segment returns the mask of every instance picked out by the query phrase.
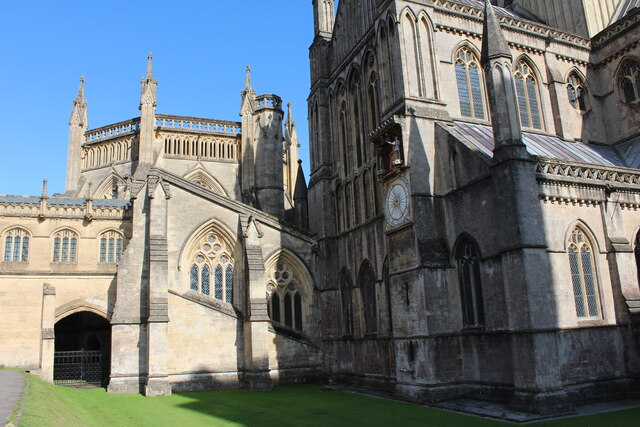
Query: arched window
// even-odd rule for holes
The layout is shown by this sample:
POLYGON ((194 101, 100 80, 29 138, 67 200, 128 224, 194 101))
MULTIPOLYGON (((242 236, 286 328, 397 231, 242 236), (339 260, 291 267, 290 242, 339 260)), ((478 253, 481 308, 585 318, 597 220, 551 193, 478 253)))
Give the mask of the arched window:
POLYGON ((352 297, 352 282, 349 273, 345 270, 341 273, 340 282, 341 310, 342 318, 342 330, 345 335, 353 335, 353 320, 352 297))
POLYGON ((360 86, 361 88, 360 75, 355 71, 351 77, 350 88, 350 105, 352 113, 351 121, 352 125, 353 136, 351 140, 355 142, 356 155, 355 164, 357 168, 363 164, 364 154, 365 147, 363 146, 362 129, 362 113, 360 97, 360 86))
POLYGON ((304 325, 303 299, 299 285, 292 268, 286 263, 281 261, 276 264, 274 271, 270 273, 270 280, 267 286, 267 290, 269 302, 269 314, 272 321, 302 332, 304 325))
POLYGON ((624 103, 631 103, 638 102, 640 99, 640 65, 638 62, 631 60, 625 60, 621 68, 619 80, 619 83, 624 103))
POLYGON ((529 128, 542 129, 542 118, 540 109, 540 105, 538 89, 538 84, 533 70, 529 64, 524 60, 520 60, 517 65, 515 76, 515 83, 521 121, 523 126, 529 128))
POLYGON ((593 247, 585 233, 577 226, 571 234, 568 249, 569 260, 575 303, 577 318, 596 318, 600 317, 599 299, 593 247))
POLYGON ((378 87, 377 76, 375 72, 372 72, 369 79, 369 83, 367 91, 369 119, 369 131, 371 132, 376 129, 379 123, 379 110, 378 87))
POLYGON ((100 242, 100 263, 116 263, 120 261, 123 248, 123 237, 121 233, 114 231, 107 231, 101 235, 100 242))
POLYGON ((468 47, 464 46, 457 52, 455 68, 461 112, 461 116, 481 119, 485 119, 485 115, 483 102, 484 98, 480 64, 477 58, 468 47))
POLYGON ((209 233, 200 243, 195 250, 195 254, 192 260, 189 277, 190 289, 212 297, 219 300, 233 305, 234 264, 233 259, 230 255, 230 249, 215 233, 209 233))
POLYGON ((459 277, 461 301, 464 327, 476 327, 484 325, 484 311, 480 273, 480 259, 479 250, 476 243, 467 237, 459 243, 456 255, 457 265, 459 277))
POLYGON ((404 46, 404 51, 405 61, 407 65, 406 73, 407 77, 407 95, 411 97, 423 97, 422 76, 419 60, 418 44, 419 45, 415 19, 409 12, 403 18, 402 23, 404 46))
POLYGON ((359 279, 359 283, 362 296, 362 300, 365 324, 365 334, 373 334, 377 332, 377 317, 377 302, 375 276, 373 269, 368 261, 365 261, 360 270, 359 279))
POLYGON ((8 231, 5 235, 5 245, 4 262, 28 262, 28 258, 30 239, 29 233, 22 229, 16 228, 8 231))
POLYGON ((569 101, 573 108, 582 111, 587 111, 587 96, 586 91, 583 80, 574 72, 569 75, 567 86, 567 89, 569 101))
POLYGON ((70 230, 61 230, 54 235, 53 260, 54 263, 75 263, 77 260, 77 249, 78 237, 76 233, 70 230))

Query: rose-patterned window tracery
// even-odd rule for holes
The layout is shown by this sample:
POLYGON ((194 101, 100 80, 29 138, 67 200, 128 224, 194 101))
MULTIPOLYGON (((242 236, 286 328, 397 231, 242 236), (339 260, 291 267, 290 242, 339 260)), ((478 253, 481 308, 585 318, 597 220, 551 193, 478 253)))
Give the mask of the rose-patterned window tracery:
POLYGON ((189 273, 189 281, 190 289, 212 297, 218 300, 233 304, 234 263, 230 253, 230 249, 215 233, 210 233, 204 238, 197 245, 189 273))

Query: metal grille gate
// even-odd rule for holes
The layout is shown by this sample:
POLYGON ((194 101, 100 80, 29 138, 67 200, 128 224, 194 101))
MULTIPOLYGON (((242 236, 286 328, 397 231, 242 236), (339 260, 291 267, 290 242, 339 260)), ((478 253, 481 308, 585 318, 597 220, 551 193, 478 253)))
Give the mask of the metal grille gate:
POLYGON ((99 351, 59 351, 54 353, 54 384, 72 387, 83 388, 101 387, 106 385, 107 381, 103 372, 102 353, 99 351))

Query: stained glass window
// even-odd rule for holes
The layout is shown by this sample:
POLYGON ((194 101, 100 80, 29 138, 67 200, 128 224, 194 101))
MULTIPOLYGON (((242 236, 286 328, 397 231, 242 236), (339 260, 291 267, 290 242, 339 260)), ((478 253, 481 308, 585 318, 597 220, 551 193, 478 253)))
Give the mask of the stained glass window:
POLYGON ((28 262, 28 255, 30 238, 27 232, 21 229, 13 229, 8 231, 5 238, 5 245, 4 262, 28 262))
POLYGON ((76 263, 77 245, 77 235, 72 230, 63 230, 58 232, 54 235, 53 262, 58 263, 76 263))
POLYGON ((600 316, 598 289, 592 245, 586 235, 580 228, 576 228, 571 235, 568 250, 572 284, 575 305, 578 318, 596 318, 600 316))
POLYGON ((216 299, 231 304, 233 303, 234 270, 232 257, 227 252, 229 248, 216 234, 208 234, 196 245, 195 254, 192 259, 193 266, 189 274, 189 279, 190 289, 194 291, 198 291, 204 295, 211 296, 216 299))
POLYGON ((108 231, 102 234, 100 242, 100 263, 109 263, 120 262, 123 249, 123 236, 119 232, 113 231, 108 231))
POLYGON ((296 293, 294 297, 294 312, 295 326, 294 324, 295 329, 301 331, 302 329, 302 299, 299 293, 296 293))
POLYGON ((480 260, 478 247, 472 240, 467 238, 460 243, 456 254, 458 267, 461 301, 463 323, 464 327, 475 327, 484 325, 484 310, 482 294, 482 289, 480 277, 480 260))
POLYGON ((281 320, 280 315, 280 300, 279 296, 277 292, 274 292, 271 297, 271 317, 272 321, 280 323, 281 320))
POLYGON ((296 276, 287 263, 282 262, 278 262, 270 274, 270 280, 267 284, 267 292, 269 299, 269 314, 272 321, 302 332, 304 326, 304 312, 303 308, 304 300, 304 296, 299 290, 296 276))
POLYGON ((621 67, 620 79, 619 79, 623 97, 623 102, 628 103, 636 102, 640 100, 640 65, 638 62, 630 60, 626 60, 621 67))
POLYGON ((587 106, 586 89, 584 88, 584 84, 582 80, 576 73, 572 73, 569 77, 567 87, 569 101, 573 108, 583 111, 587 111, 587 106))
POLYGON ((292 302, 290 293, 286 293, 284 297, 284 324, 289 327, 293 327, 293 319, 292 302))
POLYGON ((202 268, 201 277, 201 292, 205 295, 209 295, 210 293, 210 270, 209 266, 205 264, 202 268))
POLYGON ((519 61, 516 69, 515 78, 516 90, 521 120, 522 126, 538 129, 542 129, 542 117, 540 107, 538 88, 538 84, 533 71, 529 65, 523 60, 519 61))
POLYGON ((484 96, 479 62, 476 56, 472 53, 468 47, 463 47, 457 52, 455 68, 461 112, 461 116, 481 119, 485 119, 484 106, 484 96))

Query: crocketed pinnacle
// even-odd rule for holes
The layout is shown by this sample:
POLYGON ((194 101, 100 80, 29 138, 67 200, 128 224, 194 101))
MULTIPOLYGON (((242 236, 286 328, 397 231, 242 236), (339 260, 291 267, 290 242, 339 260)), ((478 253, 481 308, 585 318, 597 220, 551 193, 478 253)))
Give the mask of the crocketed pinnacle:
POLYGON ((248 66, 246 68, 246 77, 245 88, 245 92, 249 92, 252 90, 251 79, 251 68, 252 67, 248 66))
POLYGON ((502 32, 500 24, 490 0, 485 0, 485 12, 483 38, 481 63, 485 63, 497 57, 512 57, 508 44, 502 32))
POLYGON ((147 67, 146 78, 147 80, 151 80, 153 79, 153 75, 152 62, 153 55, 150 51, 148 54, 148 63, 147 67))

